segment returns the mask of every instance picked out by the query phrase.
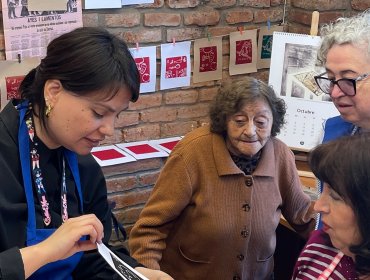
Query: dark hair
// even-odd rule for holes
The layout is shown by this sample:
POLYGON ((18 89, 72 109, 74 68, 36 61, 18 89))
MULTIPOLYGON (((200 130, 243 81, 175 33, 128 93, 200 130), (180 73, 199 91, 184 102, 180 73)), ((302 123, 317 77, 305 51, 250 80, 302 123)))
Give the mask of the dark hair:
POLYGON ((42 59, 40 65, 27 74, 21 84, 19 89, 22 99, 27 99, 33 104, 38 106, 38 112, 34 112, 41 120, 45 127, 45 113, 44 86, 46 81, 52 79, 60 80, 63 87, 77 95, 88 95, 98 90, 104 90, 102 99, 110 99, 114 97, 120 88, 125 87, 132 93, 131 101, 135 102, 139 97, 140 77, 135 62, 125 42, 121 40, 106 30, 101 28, 89 27, 82 27, 61 35, 50 42, 47 48, 47 52, 46 57, 42 59))
POLYGON ((310 152, 309 163, 312 171, 318 179, 328 184, 335 192, 339 194, 348 205, 353 209, 361 235, 363 239, 360 244, 351 246, 350 250, 355 256, 355 262, 356 270, 361 274, 365 275, 370 274, 370 134, 363 134, 361 135, 343 137, 333 141, 320 145, 310 152))
POLYGON ((273 89, 263 82, 254 78, 246 77, 241 80, 222 84, 217 95, 216 95, 211 104, 209 113, 211 122, 210 127, 212 132, 225 135, 227 126, 227 118, 241 110, 242 107, 249 103, 251 103, 261 99, 267 102, 272 112, 273 120, 271 135, 275 136, 279 133, 281 128, 284 124, 284 118, 286 111, 285 101, 277 97, 273 89))

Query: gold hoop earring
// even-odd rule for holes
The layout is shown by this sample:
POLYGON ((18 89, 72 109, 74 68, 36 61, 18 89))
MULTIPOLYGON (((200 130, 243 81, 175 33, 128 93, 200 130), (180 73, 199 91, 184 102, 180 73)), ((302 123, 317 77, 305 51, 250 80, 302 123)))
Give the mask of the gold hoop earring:
POLYGON ((52 110, 52 106, 49 104, 46 105, 45 116, 48 118, 49 117, 52 110))

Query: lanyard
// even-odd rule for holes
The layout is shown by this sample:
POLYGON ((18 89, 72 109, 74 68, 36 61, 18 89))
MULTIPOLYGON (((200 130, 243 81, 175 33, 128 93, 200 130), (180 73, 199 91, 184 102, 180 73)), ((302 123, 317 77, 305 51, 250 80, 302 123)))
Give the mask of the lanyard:
MULTIPOLYGON (((39 201, 41 197, 40 204, 43 210, 43 219, 46 226, 51 223, 51 218, 48 207, 46 192, 41 179, 40 181, 41 174, 36 174, 39 170, 38 164, 39 156, 36 148, 36 152, 31 152, 32 148, 32 144, 35 137, 33 122, 31 126, 29 123, 28 113, 31 109, 29 103, 26 101, 16 107, 20 112, 20 120, 18 136, 21 163, 23 179, 26 192, 27 201, 29 217, 28 220, 28 231, 31 230, 34 235, 35 224, 35 220, 34 202, 32 194, 32 179, 36 177, 38 180, 38 184, 34 179, 37 194, 39 201), (34 158, 31 157, 33 153, 34 158)), ((79 174, 77 158, 76 154, 64 148, 63 153, 63 170, 61 192, 61 214, 63 221, 68 219, 67 202, 67 194, 65 176, 65 159, 66 159, 72 173, 78 192, 81 212, 83 212, 83 200, 82 191, 79 174)))
POLYGON ((329 279, 330 276, 333 272, 337 266, 344 255, 342 252, 338 252, 337 254, 332 261, 328 267, 322 272, 318 278, 318 280, 325 280, 329 279))

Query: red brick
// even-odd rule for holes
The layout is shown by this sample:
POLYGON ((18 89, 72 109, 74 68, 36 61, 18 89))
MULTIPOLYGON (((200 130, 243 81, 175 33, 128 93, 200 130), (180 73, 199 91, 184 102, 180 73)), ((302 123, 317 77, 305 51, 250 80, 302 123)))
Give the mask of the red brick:
POLYGON ((198 98, 198 91, 196 90, 179 90, 181 91, 177 91, 167 92, 164 96, 164 100, 165 104, 173 105, 174 104, 195 104, 198 98))
POLYGON ((219 12, 212 9, 206 8, 208 9, 204 9, 191 12, 184 13, 183 18, 184 16, 184 24, 187 25, 207 26, 216 25, 220 20, 220 16, 219 12))
POLYGON ((177 117, 177 109, 174 107, 169 107, 171 108, 166 107, 162 107, 160 108, 154 109, 144 110, 140 112, 141 117, 141 121, 146 122, 162 122, 175 121, 177 117))
POLYGON ((232 7, 236 5, 236 0, 209 0, 208 5, 215 8, 225 8, 232 7))
POLYGON ((272 22, 277 22, 282 20, 283 18, 283 9, 281 8, 269 8, 271 9, 261 10, 256 10, 254 13, 254 22, 257 23, 267 22, 269 20, 272 22))
POLYGON ((351 3, 351 7, 356 10, 363 11, 369 8, 370 8, 370 0, 352 0, 351 3))
POLYGON ((265 8, 270 7, 270 0, 241 0, 240 3, 240 5, 248 6, 249 7, 258 7, 265 8))
POLYGON ((284 4, 284 0, 271 0, 271 6, 277 6, 283 4, 284 4))
POLYGON ((157 107, 161 105, 162 101, 162 94, 160 93, 153 93, 149 94, 141 94, 137 102, 133 103, 130 103, 129 108, 129 110, 141 110, 147 108, 157 107))
POLYGON ((181 119, 188 119, 193 118, 202 117, 208 114, 209 106, 209 104, 205 103, 198 103, 198 104, 181 107, 178 110, 178 118, 181 119))
POLYGON ((144 25, 147 26, 179 26, 181 22, 181 14, 177 13, 145 13, 144 16, 144 25))
POLYGON ((99 14, 97 13, 83 13, 82 17, 83 21, 83 26, 91 27, 95 27, 99 26, 99 14))
POLYGON ((103 167, 102 166, 102 170, 106 178, 109 178, 113 176, 125 174, 126 175, 137 172, 144 172, 150 170, 162 168, 164 161, 164 159, 160 158, 150 158, 152 159, 147 159, 121 164, 103 167))
POLYGON ((229 11, 225 13, 225 21, 229 24, 233 24, 250 22, 253 21, 253 12, 249 9, 244 9, 242 10, 240 9, 236 11, 229 11))
POLYGON ((179 28, 177 29, 167 29, 166 34, 166 41, 171 43, 174 37, 176 41, 183 41, 201 38, 204 36, 203 29, 201 28, 179 28))
POLYGON ((160 125, 155 123, 151 124, 143 125, 141 125, 131 128, 126 128, 122 130, 122 142, 130 142, 154 139, 159 139, 160 137, 160 125))
POLYGON ((157 42, 161 42, 162 38, 162 30, 160 29, 144 29, 140 28, 134 31, 124 31, 116 33, 117 36, 121 38, 125 41, 130 44, 143 43, 150 43, 152 44, 157 42))
POLYGON ((136 176, 126 176, 124 177, 111 179, 107 179, 106 184, 107 182, 107 187, 108 193, 113 193, 118 192, 127 191, 139 186, 138 183, 136 176))
POLYGON ((139 124, 139 114, 138 112, 124 111, 120 113, 116 121, 115 126, 117 128, 122 128, 128 126, 135 125, 139 124))
POLYGON ((199 100, 200 102, 204 101, 208 101, 213 100, 214 96, 216 95, 218 91, 218 87, 211 87, 213 88, 208 88, 200 89, 199 92, 199 100))
POLYGON ((112 195, 108 196, 110 201, 115 201, 116 205, 115 209, 125 208, 143 203, 145 203, 149 197, 149 196, 151 192, 151 187, 150 189, 146 188, 145 189, 143 188, 144 189, 139 189, 139 191, 132 191, 121 194, 112 195))
POLYGON ((168 2, 167 3, 170 8, 174 8, 178 9, 185 8, 190 8, 197 7, 199 5, 200 1, 198 0, 168 0, 168 2))
POLYGON ((329 0, 331 1, 325 0, 308 1, 306 0, 292 0, 292 6, 304 9, 313 11, 316 10, 320 11, 329 10, 334 10, 347 9, 348 5, 348 1, 338 0, 329 0))
POLYGON ((157 171, 143 174, 142 174, 138 176, 138 180, 141 186, 145 186, 154 185, 156 182, 159 176, 160 170, 157 171))
POLYGON ((154 3, 148 4, 142 4, 137 6, 137 8, 160 8, 164 6, 164 0, 154 0, 154 3))
POLYGON ((116 216, 119 221, 125 226, 127 224, 132 224, 136 222, 143 208, 143 206, 138 206, 136 207, 132 207, 119 211, 115 212, 117 213, 116 216))
POLYGON ((132 27, 140 25, 140 13, 133 9, 129 9, 131 10, 125 10, 125 12, 118 14, 106 14, 101 16, 102 18, 103 25, 107 27, 132 27))
POLYGON ((197 122, 198 121, 187 121, 183 122, 174 122, 170 123, 162 124, 161 129, 161 137, 165 138, 166 137, 178 136, 182 136, 194 129, 198 127, 197 122))

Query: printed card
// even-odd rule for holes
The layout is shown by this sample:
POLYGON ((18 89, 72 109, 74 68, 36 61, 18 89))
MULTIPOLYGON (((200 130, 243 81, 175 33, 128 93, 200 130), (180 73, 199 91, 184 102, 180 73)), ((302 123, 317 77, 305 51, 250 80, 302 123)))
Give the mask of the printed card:
POLYGON ((128 280, 149 280, 149 279, 131 267, 117 256, 106 246, 102 243, 102 244, 97 243, 98 252, 99 252, 106 261, 123 279, 128 280))
POLYGON ((168 155, 166 152, 159 148, 153 145, 148 141, 140 141, 138 142, 125 143, 117 144, 116 146, 126 152, 133 156, 135 158, 139 160, 139 159, 143 159, 161 157, 167 157, 168 155))
POLYGON ((153 147, 154 146, 155 146, 170 154, 173 149, 176 145, 176 144, 183 138, 179 136, 177 137, 173 137, 149 141, 153 147))
POLYGON ((107 166, 124 163, 135 161, 137 160, 132 156, 113 145, 110 145, 108 146, 95 147, 91 152, 91 153, 100 166, 107 166))

